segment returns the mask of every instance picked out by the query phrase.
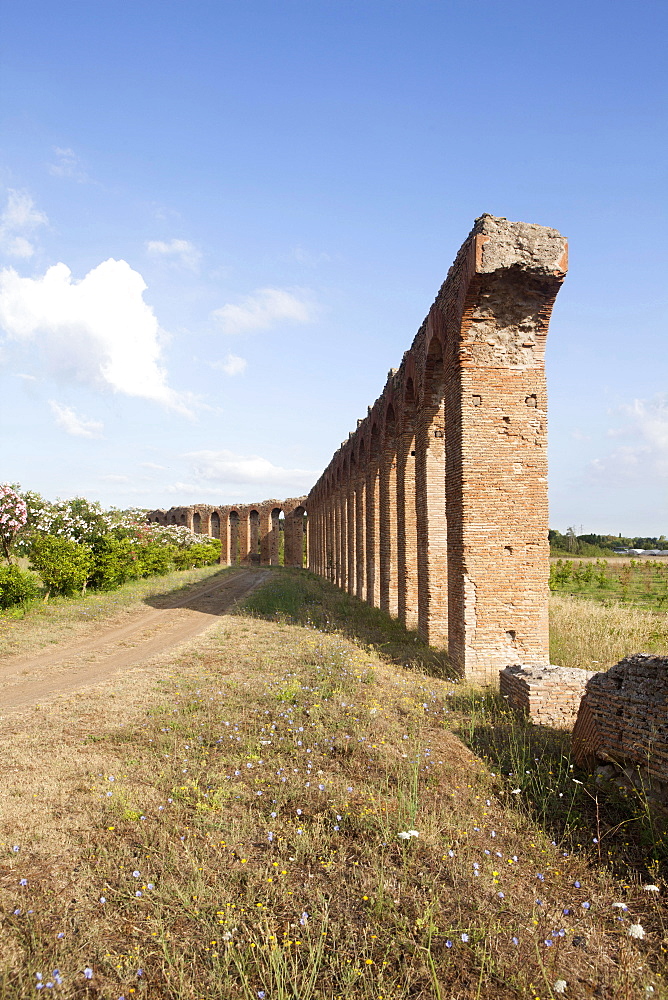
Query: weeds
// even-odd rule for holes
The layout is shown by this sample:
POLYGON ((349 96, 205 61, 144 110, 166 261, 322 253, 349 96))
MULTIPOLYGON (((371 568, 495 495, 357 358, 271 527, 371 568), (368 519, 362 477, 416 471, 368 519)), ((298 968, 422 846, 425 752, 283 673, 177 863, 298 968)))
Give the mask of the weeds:
POLYGON ((612 839, 603 810, 597 827, 559 739, 509 719, 498 697, 397 665, 371 651, 371 641, 397 655, 405 637, 390 622, 384 643, 380 619, 352 609, 353 623, 366 637, 362 646, 333 631, 337 600, 328 584, 308 582, 301 604, 277 591, 293 574, 280 571, 252 600, 254 617, 230 616, 175 661, 157 687, 130 700, 128 688, 114 688, 121 709, 107 714, 89 743, 90 724, 73 712, 60 723, 57 706, 6 740, 5 763, 38 767, 44 832, 15 839, 23 805, 20 797, 0 821, 0 998, 22 1000, 46 988, 63 998, 218 1000, 363 1000, 552 997, 562 981, 570 997, 664 997, 663 881, 657 873, 659 893, 645 891, 633 869, 592 842, 612 839), (329 633, 275 619, 276 605, 298 620, 327 615, 329 633), (66 854, 48 849, 60 826, 70 832, 66 854), (77 752, 63 767, 56 752, 68 740, 77 752), (56 786, 67 808, 51 806, 56 786), (452 731, 462 733, 475 755, 452 731))

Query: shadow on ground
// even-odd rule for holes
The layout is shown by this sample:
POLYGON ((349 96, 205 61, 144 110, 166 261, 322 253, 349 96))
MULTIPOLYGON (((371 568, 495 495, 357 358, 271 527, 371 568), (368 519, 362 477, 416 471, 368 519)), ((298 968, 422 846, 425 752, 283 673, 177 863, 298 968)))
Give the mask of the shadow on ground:
POLYGON ((271 620, 280 620, 328 632, 339 633, 372 650, 390 662, 413 669, 419 669, 433 676, 450 679, 454 677, 446 651, 433 648, 424 642, 415 632, 405 628, 398 620, 358 599, 308 571, 278 567, 272 567, 267 582, 252 593, 240 608, 240 612, 271 620))

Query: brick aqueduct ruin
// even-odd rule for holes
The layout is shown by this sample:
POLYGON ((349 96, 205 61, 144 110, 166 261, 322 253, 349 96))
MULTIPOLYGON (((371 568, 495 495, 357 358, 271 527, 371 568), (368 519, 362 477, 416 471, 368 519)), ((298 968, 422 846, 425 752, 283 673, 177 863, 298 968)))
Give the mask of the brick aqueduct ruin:
POLYGON ((304 536, 307 532, 307 568, 398 619, 434 646, 447 646, 452 665, 466 678, 489 681, 508 663, 548 664, 548 595, 547 412, 544 354, 551 309, 567 269, 567 242, 556 230, 484 215, 474 225, 400 367, 390 371, 383 392, 336 453, 307 497, 249 505, 216 507, 200 505, 151 512, 149 519, 167 524, 183 524, 222 540, 222 563, 252 562, 278 565, 280 535, 283 530, 285 565, 304 566, 304 536))

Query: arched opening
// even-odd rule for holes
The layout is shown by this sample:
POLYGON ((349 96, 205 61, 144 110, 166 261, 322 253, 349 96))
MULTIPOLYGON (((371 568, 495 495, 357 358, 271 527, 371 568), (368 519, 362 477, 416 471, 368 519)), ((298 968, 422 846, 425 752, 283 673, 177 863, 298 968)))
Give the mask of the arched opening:
POLYGON ((303 568, 305 563, 306 527, 306 515, 305 508, 300 505, 285 518, 284 523, 284 565, 303 568))
POLYGON ((197 534, 201 534, 201 516, 199 512, 195 512, 193 515, 193 532, 197 534))
POLYGON ((218 511, 214 511, 211 515, 211 535, 213 538, 220 539, 220 528, 221 524, 220 515, 218 511))
POLYGON ((359 444, 357 463, 357 473, 355 477, 355 541, 356 563, 356 596, 360 599, 364 599, 366 578, 366 530, 365 507, 366 473, 366 454, 364 440, 362 439, 359 444))
POLYGON ((229 512, 229 565, 235 565, 239 563, 239 514, 235 509, 229 512))
POLYGON ((184 511, 180 516, 180 523, 184 526, 187 522, 187 517, 184 511))
POLYGON ((249 563, 259 565, 261 559, 260 554, 260 516, 258 510, 251 510, 249 514, 249 548, 248 559, 249 563))
POLYGON ((284 565, 285 542, 284 535, 284 529, 285 515, 281 508, 274 508, 271 513, 270 546, 270 561, 271 565, 284 565))

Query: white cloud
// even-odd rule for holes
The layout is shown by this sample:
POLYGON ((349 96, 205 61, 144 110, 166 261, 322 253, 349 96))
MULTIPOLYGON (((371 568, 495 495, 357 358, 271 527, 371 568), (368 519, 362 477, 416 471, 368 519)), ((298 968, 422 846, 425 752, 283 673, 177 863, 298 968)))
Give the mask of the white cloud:
POLYGON ((604 478, 609 482, 627 482, 641 479, 647 483, 653 479, 668 479, 668 393, 661 393, 649 400, 637 399, 630 404, 624 405, 618 409, 626 418, 624 425, 610 430, 608 436, 628 441, 622 443, 605 457, 596 459, 590 464, 596 479, 604 478))
POLYGON ((29 258, 35 253, 35 246, 28 237, 32 235, 36 229, 49 223, 46 214, 36 208, 30 195, 25 191, 20 191, 8 188, 6 205, 0 217, 0 249, 11 256, 22 258, 29 258))
POLYGON ((203 483, 224 486, 229 483, 242 484, 260 484, 267 487, 280 486, 287 492, 294 490, 301 492, 311 487, 319 474, 308 470, 284 468, 273 464, 268 460, 258 455, 242 456, 227 450, 215 451, 203 450, 197 452, 189 453, 185 457, 191 460, 195 478, 203 483))
POLYGON ((131 478, 129 476, 121 474, 108 474, 97 477, 102 481, 114 484, 126 484, 132 482, 131 478))
POLYGON ((157 471, 164 471, 168 468, 162 465, 150 462, 141 463, 141 467, 157 471))
POLYGON ((247 367, 247 360, 232 353, 228 353, 224 361, 215 361, 210 363, 210 367, 220 370, 230 376, 234 376, 244 373, 247 367))
POLYGON ((50 400, 49 404, 54 415, 57 425, 70 435, 91 438, 99 437, 103 428, 103 423, 86 419, 77 415, 72 408, 64 406, 53 400, 50 400))
POLYGON ((147 287, 141 275, 122 260, 108 259, 94 268, 80 281, 73 280, 70 269, 62 262, 50 267, 42 278, 21 278, 13 268, 0 269, 0 324, 10 339, 28 344, 36 340, 58 375, 97 386, 107 385, 117 392, 158 402, 185 413, 189 413, 184 397, 168 387, 166 370, 161 365, 161 331, 152 308, 143 301, 143 292, 147 287))
POLYGON ((283 322, 306 323, 312 322, 315 312, 313 304, 303 291, 298 295, 284 289, 272 288, 263 288, 244 298, 240 304, 227 304, 213 312, 213 317, 220 321, 224 334, 238 334, 271 328, 283 322))
POLYGON ((57 163, 49 164, 48 170, 54 176, 65 178, 73 179, 80 183, 86 182, 88 178, 85 171, 82 167, 78 155, 70 148, 53 147, 57 163))
POLYGON ((201 252, 189 241, 181 239, 173 239, 169 242, 161 241, 147 241, 146 246, 147 252, 152 256, 161 258, 186 267, 195 270, 200 262, 201 252))

